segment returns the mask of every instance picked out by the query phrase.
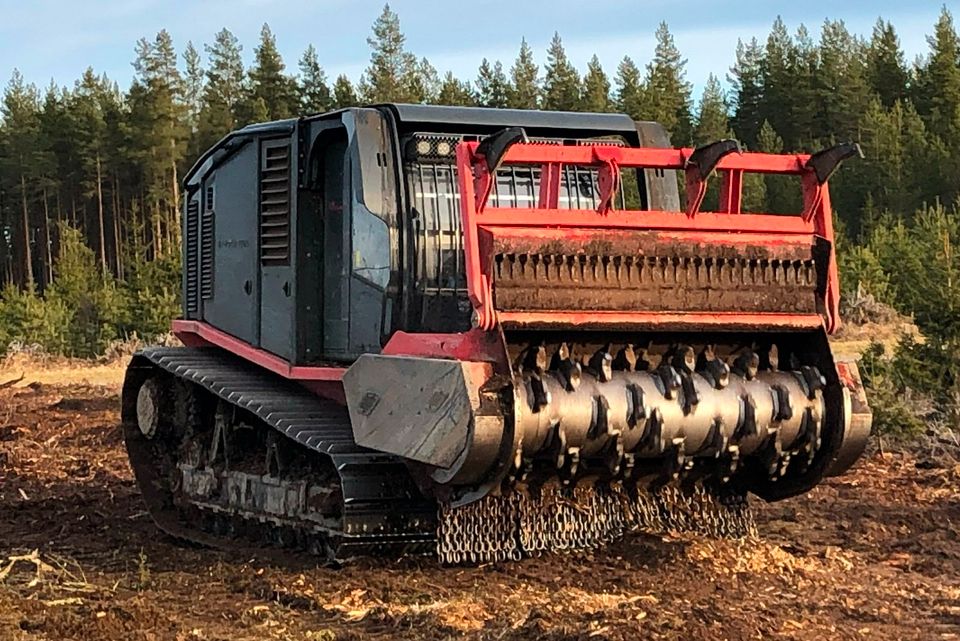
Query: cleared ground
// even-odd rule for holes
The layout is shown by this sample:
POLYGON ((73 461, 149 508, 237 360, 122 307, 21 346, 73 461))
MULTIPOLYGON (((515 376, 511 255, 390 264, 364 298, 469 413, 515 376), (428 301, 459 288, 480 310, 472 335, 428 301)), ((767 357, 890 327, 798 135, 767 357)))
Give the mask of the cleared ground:
MULTIPOLYGON (((0 640, 75 639, 86 641, 146 640, 377 639, 772 639, 960 639, 960 466, 949 460, 889 454, 863 460, 853 475, 830 482, 804 497, 773 505, 758 504, 760 539, 741 542, 707 540, 690 537, 632 537, 610 549, 471 568, 441 567, 431 559, 365 560, 341 569, 317 568, 311 559, 271 552, 253 558, 236 553, 186 548, 159 534, 144 511, 127 463, 118 426, 118 369, 79 375, 68 368, 59 374, 29 375, 15 387, 0 388, 0 640), (73 379, 102 385, 67 385, 73 379)), ((21 374, 0 370, 0 384, 21 374)))

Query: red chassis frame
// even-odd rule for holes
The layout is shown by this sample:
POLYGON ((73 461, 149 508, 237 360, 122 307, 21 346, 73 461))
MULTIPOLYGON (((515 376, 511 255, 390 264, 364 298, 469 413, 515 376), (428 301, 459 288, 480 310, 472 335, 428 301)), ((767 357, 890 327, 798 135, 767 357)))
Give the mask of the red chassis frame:
POLYGON ((490 330, 501 324, 512 326, 543 326, 555 323, 618 326, 633 324, 640 326, 747 327, 763 326, 786 329, 810 329, 822 326, 831 334, 839 327, 839 283, 833 244, 834 236, 827 178, 839 160, 822 173, 807 154, 785 155, 742 153, 733 141, 717 154, 707 171, 697 161, 697 149, 630 148, 604 145, 561 146, 517 143, 510 146, 492 166, 477 142, 461 142, 456 149, 468 290, 478 329, 490 330), (625 312, 580 312, 568 310, 535 313, 495 310, 490 255, 493 238, 517 238, 569 236, 588 237, 592 231, 613 229, 666 232, 689 241, 709 242, 710 238, 750 236, 751 242, 773 246, 788 243, 812 243, 818 237, 830 243, 823 316, 812 314, 625 312), (683 170, 686 178, 687 211, 613 210, 611 206, 620 184, 620 168, 683 170), (743 173, 799 175, 802 181, 803 209, 800 215, 741 214, 743 173), (492 208, 488 202, 497 169, 501 164, 540 166, 542 179, 536 208, 492 208), (558 208, 560 181, 564 164, 597 168, 600 194, 598 210, 558 208), (720 172, 720 211, 699 212, 712 170, 720 172))

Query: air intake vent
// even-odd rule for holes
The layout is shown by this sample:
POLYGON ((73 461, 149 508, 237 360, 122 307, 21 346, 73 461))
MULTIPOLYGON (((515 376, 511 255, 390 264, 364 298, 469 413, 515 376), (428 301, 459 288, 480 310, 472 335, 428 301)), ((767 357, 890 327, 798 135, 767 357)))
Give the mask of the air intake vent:
POLYGON ((185 242, 184 247, 185 269, 184 279, 186 316, 193 317, 199 312, 199 258, 198 253, 199 203, 198 198, 191 197, 187 204, 185 226, 185 242))
POLYGON ((260 251, 261 265, 289 265, 290 251, 290 146, 287 142, 262 142, 260 185, 260 251))
MULTIPOLYGON (((215 273, 214 256, 215 222, 215 212, 209 208, 205 208, 200 222, 200 289, 201 297, 205 300, 213 298, 214 292, 214 277, 215 273)), ((208 198, 212 192, 208 191, 208 198)))

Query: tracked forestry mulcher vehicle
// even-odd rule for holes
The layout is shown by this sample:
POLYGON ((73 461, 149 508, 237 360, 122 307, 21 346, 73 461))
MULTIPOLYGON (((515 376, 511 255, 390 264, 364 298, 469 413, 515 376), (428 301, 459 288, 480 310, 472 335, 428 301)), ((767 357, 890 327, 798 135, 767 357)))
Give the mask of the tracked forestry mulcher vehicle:
POLYGON ((740 537, 752 528, 745 500, 749 493, 769 501, 795 496, 849 467, 861 453, 871 424, 855 365, 834 362, 826 336, 838 327, 838 283, 827 178, 857 147, 846 144, 811 155, 743 154, 734 140, 694 149, 672 149, 662 127, 620 115, 381 105, 247 127, 228 136, 202 156, 186 177, 183 219, 183 316, 173 328, 186 347, 145 349, 132 358, 123 390, 123 421, 129 456, 142 493, 158 526, 179 537, 210 544, 279 544, 307 548, 335 559, 376 552, 437 552, 447 562, 508 559, 547 550, 597 546, 635 530, 689 529, 740 537), (779 214, 742 212, 742 185, 745 173, 793 175, 799 184, 797 211, 779 214), (700 211, 711 174, 720 184, 717 212, 700 211), (681 208, 676 171, 685 175, 685 205, 681 208))

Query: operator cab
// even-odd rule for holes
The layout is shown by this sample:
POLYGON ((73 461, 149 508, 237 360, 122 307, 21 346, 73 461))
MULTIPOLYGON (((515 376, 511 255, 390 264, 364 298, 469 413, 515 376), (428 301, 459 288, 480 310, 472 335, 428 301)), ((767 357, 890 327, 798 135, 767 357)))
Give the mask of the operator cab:
MULTIPOLYGON (((530 140, 545 144, 574 145, 601 139, 615 145, 669 147, 668 134, 656 123, 636 123, 625 115, 572 113, 388 104, 246 127, 227 136, 199 160, 186 177, 184 317, 201 321, 297 365, 349 361, 364 353, 376 353, 395 331, 450 332, 469 330, 471 309, 467 297, 454 149, 461 140, 477 140, 508 127, 522 127, 530 140)), ((643 209, 680 209, 674 172, 642 169, 642 176, 625 176, 621 205, 643 209)), ((540 168, 499 171, 490 202, 500 207, 525 207, 533 203, 539 190, 540 168)), ((596 172, 568 167, 562 176, 560 207, 589 208, 597 206, 596 172)))

